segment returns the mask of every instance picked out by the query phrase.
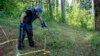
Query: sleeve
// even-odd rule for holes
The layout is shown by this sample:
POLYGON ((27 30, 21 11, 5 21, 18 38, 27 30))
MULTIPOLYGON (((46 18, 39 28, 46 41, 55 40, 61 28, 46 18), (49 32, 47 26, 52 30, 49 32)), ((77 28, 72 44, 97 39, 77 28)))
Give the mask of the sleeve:
POLYGON ((37 14, 37 18, 38 18, 42 17, 42 14, 37 14))
POLYGON ((40 18, 40 15, 37 15, 37 18, 40 18))

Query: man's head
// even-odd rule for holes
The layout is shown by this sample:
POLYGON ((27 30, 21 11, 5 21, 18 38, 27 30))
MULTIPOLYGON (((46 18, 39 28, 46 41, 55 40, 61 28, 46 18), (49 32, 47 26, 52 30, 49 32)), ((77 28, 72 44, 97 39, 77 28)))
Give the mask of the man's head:
POLYGON ((42 13, 43 11, 42 7, 40 6, 36 6, 35 9, 38 13, 42 13))

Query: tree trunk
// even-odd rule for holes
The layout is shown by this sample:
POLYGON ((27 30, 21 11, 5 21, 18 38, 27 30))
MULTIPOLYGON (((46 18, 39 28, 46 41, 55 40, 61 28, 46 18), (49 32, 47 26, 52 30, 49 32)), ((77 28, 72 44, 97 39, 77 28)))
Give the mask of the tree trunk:
POLYGON ((53 15, 52 11, 51 0, 48 0, 49 8, 49 12, 52 19, 53 19, 53 15))
POLYGON ((38 4, 38 0, 35 0, 35 6, 39 5, 38 4))
POLYGON ((62 22, 65 23, 66 23, 65 17, 66 19, 65 14, 65 0, 61 0, 61 4, 62 16, 62 22))
POLYGON ((32 1, 31 0, 27 0, 27 8, 31 8, 32 6, 32 1))
POLYGON ((59 10, 58 5, 58 0, 56 0, 55 3, 55 14, 56 14, 55 18, 57 18, 58 14, 58 8, 59 10))
POLYGON ((94 0, 94 4, 95 14, 95 29, 96 31, 100 31, 100 0, 94 0))
POLYGON ((46 1, 46 7, 47 9, 45 10, 49 11, 49 5, 47 0, 46 1))
POLYGON ((58 8, 59 10, 58 5, 58 0, 56 0, 56 11, 58 15, 58 8))

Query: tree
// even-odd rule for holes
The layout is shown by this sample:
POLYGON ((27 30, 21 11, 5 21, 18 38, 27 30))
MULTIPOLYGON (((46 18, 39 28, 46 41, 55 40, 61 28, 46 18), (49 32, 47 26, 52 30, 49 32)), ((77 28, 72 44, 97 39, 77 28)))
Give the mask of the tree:
POLYGON ((55 0, 55 15, 56 13, 55 18, 57 18, 58 14, 58 10, 59 8, 58 7, 59 3, 58 5, 58 0, 55 0))
POLYGON ((12 11, 16 10, 13 8, 18 8, 16 7, 17 5, 16 6, 17 0, 3 0, 1 1, 0 2, 0 11, 5 11, 7 13, 14 13, 12 11))
POLYGON ((94 0, 94 4, 95 14, 95 29, 96 31, 100 31, 100 0, 94 0))
POLYGON ((65 0, 61 0, 61 4, 62 16, 62 22, 65 23, 66 23, 65 11, 65 0))
POLYGON ((53 15, 52 11, 51 0, 48 0, 49 8, 50 17, 53 19, 53 15))

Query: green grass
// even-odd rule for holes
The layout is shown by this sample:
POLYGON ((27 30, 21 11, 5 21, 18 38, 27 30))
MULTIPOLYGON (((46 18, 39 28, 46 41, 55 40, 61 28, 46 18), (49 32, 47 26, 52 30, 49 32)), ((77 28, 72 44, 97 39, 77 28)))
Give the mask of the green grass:
MULTIPOLYGON (((44 29, 42 29, 39 21, 37 19, 33 24, 33 29, 34 39, 42 43, 43 43, 44 37, 44 35, 47 39, 47 46, 51 52, 50 55, 53 56, 100 56, 100 35, 99 35, 100 33, 97 32, 91 31, 84 29, 75 27, 69 26, 63 24, 59 24, 55 22, 46 22, 51 33, 51 35, 46 28, 44 29)), ((8 18, 7 20, 5 19, 0 18, 0 25, 2 25, 4 29, 5 31, 6 29, 6 33, 9 33, 8 35, 10 39, 14 38, 18 38, 18 33, 19 19, 14 19, 8 18), (9 30, 11 30, 10 33, 9 32, 9 30), (14 33, 15 32, 17 33, 14 33)), ((38 55, 36 56, 41 56, 41 54, 36 54, 33 56, 38 55)), ((32 54, 31 54, 27 56, 32 56, 32 54)))

